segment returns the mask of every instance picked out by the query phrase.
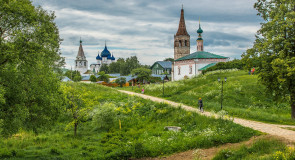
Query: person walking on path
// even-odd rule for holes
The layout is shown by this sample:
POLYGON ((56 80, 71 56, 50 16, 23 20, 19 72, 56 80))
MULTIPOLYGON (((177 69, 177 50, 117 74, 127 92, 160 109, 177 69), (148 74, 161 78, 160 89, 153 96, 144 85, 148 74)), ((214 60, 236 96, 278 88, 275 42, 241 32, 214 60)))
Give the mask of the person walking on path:
POLYGON ((199 103, 199 108, 200 112, 204 113, 202 112, 204 112, 203 107, 203 103, 201 98, 199 98, 198 105, 199 103))
POLYGON ((141 93, 144 94, 144 88, 142 88, 141 93))

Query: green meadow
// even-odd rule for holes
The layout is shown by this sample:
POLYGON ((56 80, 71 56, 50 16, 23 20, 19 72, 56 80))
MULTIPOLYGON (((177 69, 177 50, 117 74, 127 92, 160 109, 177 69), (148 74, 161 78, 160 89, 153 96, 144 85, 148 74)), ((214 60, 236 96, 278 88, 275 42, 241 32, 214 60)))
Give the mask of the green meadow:
MULTIPOLYGON (((211 118, 200 115, 196 113, 185 111, 179 108, 174 108, 164 103, 158 103, 121 93, 114 89, 94 84, 70 83, 63 83, 64 94, 67 98, 71 98, 67 92, 75 91, 77 94, 79 105, 73 107, 69 107, 72 102, 65 103, 63 114, 57 119, 58 123, 51 127, 36 134, 28 131, 22 131, 8 138, 0 138, 0 159, 124 159, 162 156, 197 148, 207 148, 224 144, 243 141, 260 134, 259 132, 236 124, 229 120, 211 118), (75 116, 82 116, 77 127, 77 135, 74 136, 73 121, 74 123, 73 112, 75 116), (171 131, 163 129, 166 126, 176 126, 181 127, 181 131, 171 131)), ((235 72, 235 74, 242 75, 242 72, 235 72)), ((191 79, 186 81, 193 83, 191 79)), ((168 86, 173 84, 168 82, 168 86)), ((232 81, 229 76, 229 81, 232 81)))
MULTIPOLYGON (((200 75, 196 77, 188 79, 172 82, 166 82, 164 85, 164 96, 163 93, 163 83, 159 84, 142 85, 145 90, 145 94, 163 98, 173 101, 196 107, 198 107, 198 100, 201 96, 203 100, 204 108, 207 111, 219 112, 221 109, 221 84, 218 80, 219 76, 223 82, 226 76, 228 81, 223 83, 223 110, 231 116, 271 123, 284 124, 290 124, 294 125, 295 121, 291 119, 291 108, 288 101, 288 97, 286 97, 286 101, 278 102, 274 101, 269 93, 266 92, 266 87, 259 83, 257 75, 250 75, 245 71, 234 69, 231 70, 220 70, 208 72, 204 75, 200 75)), ((129 87, 124 89, 140 93, 141 89, 137 87, 129 87)))

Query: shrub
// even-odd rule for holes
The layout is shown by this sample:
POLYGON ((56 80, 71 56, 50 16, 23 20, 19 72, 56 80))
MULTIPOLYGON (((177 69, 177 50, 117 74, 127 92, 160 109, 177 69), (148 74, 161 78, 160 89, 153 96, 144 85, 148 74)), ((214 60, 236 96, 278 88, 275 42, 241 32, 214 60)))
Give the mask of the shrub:
POLYGON ((96 79, 95 75, 91 75, 90 78, 91 83, 92 82, 96 82, 97 81, 97 77, 96 79))
POLYGON ((116 108, 115 104, 111 103, 104 103, 103 105, 99 106, 95 109, 94 114, 92 119, 92 123, 94 127, 101 129, 106 129, 108 130, 114 126, 115 122, 117 122, 117 114, 115 110, 116 108))

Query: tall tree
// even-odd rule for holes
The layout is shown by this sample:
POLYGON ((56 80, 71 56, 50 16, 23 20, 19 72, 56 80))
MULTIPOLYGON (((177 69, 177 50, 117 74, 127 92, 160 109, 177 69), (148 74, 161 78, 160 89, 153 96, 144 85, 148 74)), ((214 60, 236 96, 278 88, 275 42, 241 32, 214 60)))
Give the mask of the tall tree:
POLYGON ((109 73, 109 66, 106 64, 102 64, 102 66, 100 68, 99 72, 103 72, 102 71, 106 73, 109 73))
POLYGON ((2 134, 7 136, 17 132, 19 128, 26 129, 31 129, 37 132, 38 128, 51 126, 56 120, 60 112, 60 108, 62 102, 60 88, 60 81, 61 75, 56 74, 59 72, 54 71, 62 65, 59 50, 60 39, 58 29, 54 22, 54 13, 48 12, 39 7, 35 8, 29 0, 0 0, 0 78, 0 121, 2 121, 2 134))
POLYGON ((249 62, 252 60, 259 60, 257 71, 261 74, 259 76, 262 83, 266 85, 270 93, 278 100, 284 98, 290 101, 291 109, 291 115, 294 120, 295 118, 295 0, 258 0, 254 6, 258 11, 258 15, 260 15, 265 21, 258 32, 253 48, 248 50, 243 56, 244 60, 249 62))

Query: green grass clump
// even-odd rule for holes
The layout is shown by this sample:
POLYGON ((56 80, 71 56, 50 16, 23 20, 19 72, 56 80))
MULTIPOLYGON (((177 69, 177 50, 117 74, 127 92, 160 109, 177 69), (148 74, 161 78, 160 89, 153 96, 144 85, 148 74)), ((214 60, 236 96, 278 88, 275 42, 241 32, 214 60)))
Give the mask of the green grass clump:
POLYGON ((53 126, 51 130, 45 130, 36 135, 32 132, 23 131, 7 139, 0 138, 0 157, 8 159, 124 159, 161 156, 196 148, 206 148, 219 145, 226 143, 232 143, 246 140, 255 135, 260 135, 257 131, 235 124, 231 121, 222 119, 215 119, 206 117, 193 112, 188 112, 178 108, 174 108, 164 103, 157 103, 133 96, 129 96, 110 88, 93 84, 68 83, 64 85, 74 86, 85 93, 81 93, 82 99, 92 105, 87 117, 84 122, 79 125, 77 136, 74 136, 73 129, 65 130, 71 121, 71 116, 66 109, 60 118, 57 125, 53 126), (163 128, 166 126, 177 126, 181 127, 181 131, 168 131, 163 128))
MULTIPOLYGON (((279 103, 275 102, 269 94, 265 92, 267 88, 258 82, 258 75, 248 75, 247 71, 235 70, 220 70, 206 73, 205 75, 200 75, 194 78, 171 82, 164 83, 164 97, 163 94, 163 84, 155 84, 140 86, 145 88, 145 94, 163 98, 196 107, 198 107, 198 100, 200 96, 203 100, 205 110, 215 112, 220 111, 221 93, 221 83, 217 80, 220 76, 223 81, 226 76, 228 81, 223 83, 223 109, 228 112, 229 115, 249 119, 272 123, 285 124, 295 124, 295 121, 291 119, 291 107, 289 106, 289 102, 281 102, 279 103)), ((133 91, 140 93, 141 88, 133 87, 133 91)), ((126 87, 122 89, 132 90, 132 87, 126 87)))
POLYGON ((263 139, 256 140, 252 145, 248 147, 244 145, 242 146, 238 149, 226 149, 222 150, 219 152, 217 154, 213 159, 214 160, 234 160, 238 159, 251 160, 275 160, 279 159, 292 160, 295 158, 295 152, 294 147, 288 147, 281 141, 277 139, 271 138, 272 139, 266 138, 261 138, 263 139))

